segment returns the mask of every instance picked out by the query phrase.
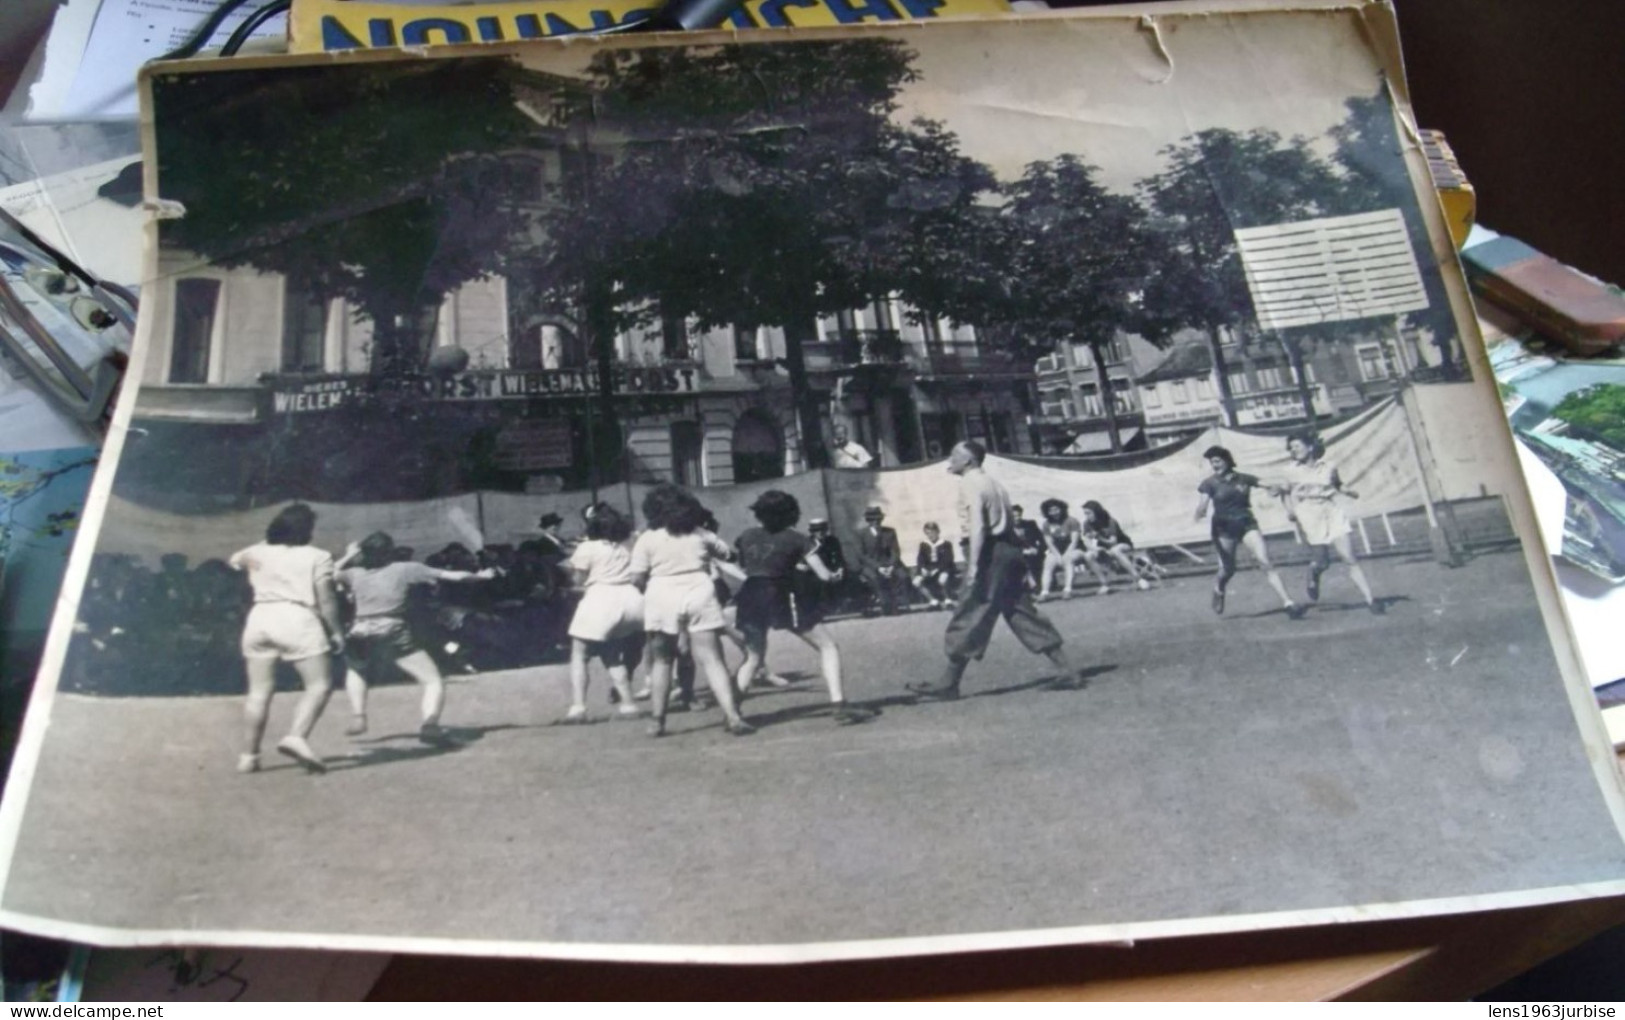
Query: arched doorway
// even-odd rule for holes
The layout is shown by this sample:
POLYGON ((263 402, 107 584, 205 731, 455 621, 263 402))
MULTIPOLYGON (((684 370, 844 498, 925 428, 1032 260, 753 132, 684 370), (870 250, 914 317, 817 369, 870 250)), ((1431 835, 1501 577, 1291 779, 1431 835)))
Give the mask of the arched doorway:
POLYGON ((740 483, 777 478, 784 476, 784 452, 781 428, 776 420, 767 412, 752 408, 740 415, 734 427, 732 439, 732 454, 735 482, 740 483))

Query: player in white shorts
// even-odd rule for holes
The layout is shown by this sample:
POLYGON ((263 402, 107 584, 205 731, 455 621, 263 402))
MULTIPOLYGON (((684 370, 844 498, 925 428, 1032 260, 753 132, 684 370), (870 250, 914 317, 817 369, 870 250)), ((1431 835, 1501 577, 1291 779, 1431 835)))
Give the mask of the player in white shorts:
POLYGON ((309 506, 297 503, 285 507, 267 526, 265 541, 236 552, 228 563, 246 574, 254 593, 254 605, 246 619, 241 648, 245 660, 248 688, 244 714, 244 745, 238 763, 239 772, 254 772, 260 768, 260 749, 275 688, 275 667, 279 660, 292 664, 305 688, 294 712, 289 734, 277 744, 277 750, 313 772, 325 772, 325 765, 307 741, 330 695, 332 656, 344 649, 334 584, 334 561, 330 553, 310 545, 316 516, 309 506))
POLYGON ((717 633, 727 626, 710 571, 712 560, 727 559, 731 551, 715 534, 701 527, 707 510, 684 488, 664 483, 651 490, 643 501, 643 511, 649 526, 633 546, 631 570, 636 583, 644 584, 644 625, 651 653, 651 736, 664 736, 667 699, 680 635, 688 635, 696 666, 705 674, 708 686, 725 716, 725 728, 732 735, 748 735, 756 730, 739 715, 731 681, 722 656, 717 633))
POLYGON ((602 502, 588 509, 586 540, 578 544, 567 564, 583 593, 568 630, 572 641, 570 666, 571 702, 563 723, 587 722, 586 696, 589 659, 596 654, 604 664, 619 700, 617 712, 625 718, 639 715, 630 687, 630 672, 642 656, 644 639, 643 595, 634 583, 631 568, 633 521, 602 502))

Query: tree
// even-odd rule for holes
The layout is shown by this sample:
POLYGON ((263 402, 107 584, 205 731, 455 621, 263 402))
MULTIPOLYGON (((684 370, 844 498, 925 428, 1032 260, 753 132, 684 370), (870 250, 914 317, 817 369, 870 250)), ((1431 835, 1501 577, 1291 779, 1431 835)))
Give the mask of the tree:
MULTIPOLYGON (((1138 190, 1156 217, 1156 231, 1164 241, 1146 290, 1139 330, 1149 338, 1166 338, 1182 327, 1195 327, 1207 334, 1226 417, 1234 425, 1234 404, 1222 348, 1225 331, 1245 341, 1256 318, 1234 236, 1235 229, 1288 222, 1328 214, 1341 198, 1338 179, 1302 138, 1282 139, 1278 133, 1260 128, 1244 133, 1226 129, 1206 129, 1162 150, 1168 169, 1141 182, 1138 190)), ((1279 337, 1294 373, 1307 417, 1313 422, 1315 413, 1303 369, 1304 333, 1286 331, 1279 337)))
POLYGON ((1093 356, 1113 452, 1123 449, 1113 391, 1107 372, 1105 349, 1119 333, 1135 323, 1139 296, 1150 273, 1155 246, 1147 230, 1144 208, 1132 197, 1108 192, 1096 180, 1097 169, 1068 154, 1049 161, 1030 164, 1020 179, 1004 187, 1006 202, 1001 211, 1006 245, 1003 255, 1007 274, 1002 295, 987 308, 964 311, 968 321, 1008 327, 1030 344, 1051 349, 1062 344, 1085 343, 1093 356))
POLYGON ((601 316, 620 328, 661 315, 698 320, 701 326, 780 326, 787 338, 785 363, 804 450, 814 466, 824 459, 819 407, 808 383, 804 346, 815 337, 816 319, 898 293, 927 309, 947 289, 942 278, 963 266, 952 258, 979 194, 993 187, 991 171, 959 153, 956 138, 936 123, 894 124, 897 91, 915 79, 910 50, 893 40, 873 39, 820 44, 608 51, 596 55, 590 67, 592 148, 604 155, 547 218, 544 230, 551 286, 563 297, 597 291, 616 309, 601 316))
POLYGON ((1339 212, 1352 213, 1398 207, 1405 221, 1412 249, 1416 254, 1429 307, 1411 316, 1428 331, 1441 360, 1441 373, 1453 377, 1463 373, 1457 353, 1457 331, 1449 297, 1436 261, 1432 256, 1433 244, 1420 208, 1399 138, 1391 92, 1386 80, 1372 96, 1351 98, 1346 102, 1347 118, 1328 132, 1337 144, 1334 160, 1341 171, 1339 212))
POLYGON ((1604 444, 1616 451, 1625 452, 1625 385, 1602 383, 1567 394, 1552 412, 1554 416, 1568 424, 1581 434, 1604 444))
POLYGON ((433 333, 435 313, 447 293, 463 283, 503 269, 510 240, 527 226, 514 201, 512 160, 535 142, 535 127, 515 106, 530 75, 503 57, 407 64, 337 64, 302 68, 164 77, 155 80, 159 193, 184 207, 186 215, 161 223, 161 243, 224 267, 244 266, 285 275, 291 284, 322 298, 344 298, 373 324, 372 368, 394 375, 421 370, 433 333))

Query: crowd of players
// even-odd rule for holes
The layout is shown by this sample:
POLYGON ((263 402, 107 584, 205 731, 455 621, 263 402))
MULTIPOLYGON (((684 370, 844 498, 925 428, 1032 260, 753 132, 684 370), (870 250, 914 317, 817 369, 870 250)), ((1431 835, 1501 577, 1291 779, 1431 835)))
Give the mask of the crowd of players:
MULTIPOLYGON (((241 690, 240 638, 254 597, 247 578, 223 559, 211 558, 192 566, 186 554, 172 553, 163 556, 156 572, 129 554, 96 554, 84 592, 65 684, 68 689, 107 693, 220 693, 241 690)), ((535 665, 561 660, 575 597, 564 561, 568 551, 564 543, 544 530, 540 537, 515 545, 489 545, 478 553, 459 543, 448 544, 423 559, 424 566, 471 572, 494 567, 494 577, 476 584, 419 586, 413 590, 404 612, 441 669, 449 673, 473 673, 535 665)), ((392 555, 405 563, 417 558, 412 547, 395 546, 392 555)))
MULTIPOLYGON (((131 554, 96 554, 84 595, 66 687, 104 693, 152 693, 152 667, 161 667, 177 684, 173 692, 222 693, 239 689, 240 637, 254 595, 244 574, 217 557, 192 565, 184 553, 165 554, 155 572, 131 554)), ((494 569, 496 575, 477 584, 414 586, 405 608, 406 617, 442 673, 459 674, 518 668, 559 661, 568 649, 567 628, 579 597, 566 562, 577 540, 564 535, 564 519, 550 512, 541 518, 539 535, 517 544, 491 544, 476 552, 462 543, 450 543, 421 560, 430 568, 469 572, 494 569)), ((831 576, 819 585, 827 617, 890 615, 948 607, 957 595, 964 547, 946 540, 938 523, 927 523, 911 560, 879 507, 869 509, 850 553, 823 518, 808 522, 814 552, 831 576)), ((1129 567, 1122 566, 1123 543, 1107 542, 1086 507, 1079 518, 1051 511, 1054 500, 1045 502, 1045 525, 1018 518, 1032 589, 1043 597, 1072 592, 1072 576, 1087 573, 1108 591, 1116 572, 1123 584, 1144 586, 1163 571, 1149 555, 1129 550, 1129 567)), ((415 549, 398 544, 390 555, 402 563, 416 560, 415 549)))
MULTIPOLYGON (((824 519, 799 532, 800 506, 790 494, 770 489, 750 507, 759 524, 723 542, 715 518, 688 489, 657 485, 642 502, 645 531, 610 503, 596 503, 583 512, 584 536, 570 543, 557 513, 543 516, 540 535, 517 546, 446 547, 420 563, 382 531, 351 543, 340 558, 312 544, 316 513, 303 503, 286 506, 268 526, 264 541, 191 570, 181 554, 166 555, 155 575, 129 557, 98 556, 83 598, 68 686, 107 692, 108 676, 174 671, 177 676, 248 676, 241 772, 255 771, 279 669, 296 673, 304 689, 289 734, 276 748, 314 772, 326 768, 307 740, 339 675, 350 704, 349 735, 366 733, 368 685, 398 672, 422 687, 421 740, 443 743, 444 674, 535 664, 550 650, 569 646, 571 705, 562 723, 585 722, 589 660, 599 658, 609 673, 618 715, 650 717, 652 734, 663 735, 667 712, 695 704, 695 680, 702 676, 730 734, 753 733, 738 707, 757 682, 782 683, 764 669, 769 633, 787 633, 816 650, 836 723, 865 722, 874 712, 845 700, 840 649, 824 620, 846 611, 889 616, 916 606, 949 608, 945 681, 908 687, 923 697, 956 697, 965 665, 981 656, 995 619, 1004 618, 1026 646, 1074 675, 1058 632, 1034 604, 1052 596, 1071 597, 1076 577, 1087 574, 1108 595, 1117 569, 1138 589, 1148 588, 1165 573, 1098 501, 1083 501, 1076 516, 1062 499, 1046 499, 1033 522, 982 469, 983 448, 963 442, 948 461, 960 482, 960 551, 929 521, 910 569, 880 507, 866 510, 851 559, 824 519), (724 642, 733 643, 741 661, 730 665, 724 642), (630 681, 641 667, 644 688, 635 692, 630 681)), ((1303 615, 1270 562, 1249 500, 1255 490, 1283 500, 1301 540, 1314 550, 1306 593, 1315 602, 1323 572, 1339 558, 1374 614, 1383 611, 1352 551, 1342 502, 1354 498, 1312 438, 1293 438, 1289 476, 1271 483, 1241 472, 1222 447, 1204 453, 1212 473, 1199 484, 1198 519, 1209 514, 1219 562, 1211 608, 1221 615, 1240 546, 1246 545, 1293 620, 1303 615)))

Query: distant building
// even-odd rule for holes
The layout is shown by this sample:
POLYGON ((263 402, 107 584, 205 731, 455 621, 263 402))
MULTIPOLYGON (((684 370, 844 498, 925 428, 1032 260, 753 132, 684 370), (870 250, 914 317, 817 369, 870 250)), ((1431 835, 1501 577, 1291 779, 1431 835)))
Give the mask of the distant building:
POLYGON ((1059 346, 1054 353, 1038 360, 1035 367, 1039 406, 1029 423, 1044 454, 1088 454, 1112 451, 1105 402, 1109 393, 1115 412, 1121 445, 1125 450, 1145 447, 1145 423, 1136 388, 1137 373, 1161 358, 1157 349, 1138 336, 1121 333, 1105 346, 1106 381, 1102 383, 1090 346, 1080 343, 1059 346))
POLYGON ((1347 415, 1394 395, 1408 377, 1425 378, 1439 370, 1436 350, 1431 361, 1415 333, 1353 332, 1339 342, 1304 343, 1302 386, 1279 340, 1252 338, 1244 344, 1227 335, 1221 351, 1232 404, 1227 414, 1211 345, 1205 333, 1184 329, 1162 350, 1137 335, 1120 334, 1104 349, 1109 386, 1101 386, 1092 353, 1083 343, 1063 348, 1035 363, 1040 410, 1028 420, 1043 452, 1057 454, 1097 454, 1111 451, 1101 393, 1112 392, 1124 451, 1166 445, 1215 425, 1255 428, 1284 427, 1309 421, 1303 401, 1306 391, 1315 421, 1347 415))

